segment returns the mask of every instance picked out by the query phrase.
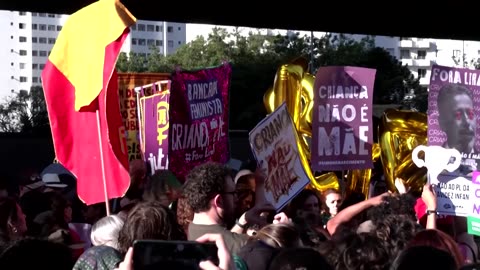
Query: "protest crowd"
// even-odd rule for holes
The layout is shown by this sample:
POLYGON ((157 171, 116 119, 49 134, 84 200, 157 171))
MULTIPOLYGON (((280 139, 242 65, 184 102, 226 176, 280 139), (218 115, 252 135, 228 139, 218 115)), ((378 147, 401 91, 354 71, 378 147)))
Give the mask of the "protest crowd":
POLYGON ((191 169, 183 186, 175 190, 164 178, 169 174, 162 172, 150 176, 144 162, 137 160, 130 165, 131 186, 124 197, 110 201, 112 215, 106 216, 104 203, 85 206, 75 194, 75 182, 65 175, 45 174, 42 178, 35 174, 23 181, 17 192, 2 188, 0 192, 0 269, 133 269, 133 242, 141 239, 215 242, 218 249, 218 262, 204 261, 200 263, 201 269, 380 269, 459 269, 477 262, 478 250, 472 235, 467 234, 465 217, 436 216, 437 201, 431 186, 425 185, 421 197, 417 198, 407 190, 400 180, 396 182, 400 193, 385 192, 365 200, 354 194, 345 198, 339 191, 327 190, 322 193, 311 189, 304 189, 283 209, 277 212, 257 193, 259 185, 263 185, 264 175, 253 166, 246 166, 237 172, 220 163, 208 162, 191 169))

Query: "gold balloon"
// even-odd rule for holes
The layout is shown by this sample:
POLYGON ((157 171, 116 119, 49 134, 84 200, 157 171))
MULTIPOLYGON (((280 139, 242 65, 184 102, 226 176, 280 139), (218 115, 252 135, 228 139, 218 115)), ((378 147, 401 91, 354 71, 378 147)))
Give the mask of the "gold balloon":
POLYGON ((407 186, 413 191, 420 191, 426 181, 426 169, 420 169, 413 164, 411 157, 411 153, 416 146, 427 143, 427 115, 422 113, 390 109, 383 114, 379 127, 379 142, 381 150, 381 160, 383 165, 386 184, 388 189, 392 191, 396 191, 395 182, 396 177, 402 178, 407 186))
POLYGON ((268 89, 264 95, 263 100, 267 113, 271 113, 285 102, 296 129, 296 140, 300 158, 302 165, 311 181, 314 188, 321 191, 330 188, 339 188, 339 182, 337 176, 333 173, 328 173, 315 178, 310 168, 310 144, 312 136, 313 101, 315 76, 307 72, 308 62, 305 58, 301 57, 294 60, 289 64, 281 66, 277 71, 274 81, 273 87, 268 89))
POLYGON ((272 87, 267 90, 267 91, 264 95, 263 99, 264 105, 267 111, 267 114, 271 114, 276 108, 275 103, 274 92, 272 87))
MULTIPOLYGON (((372 169, 358 169, 354 170, 349 170, 347 175, 347 179, 346 190, 348 194, 353 193, 359 193, 364 194, 366 199, 369 197, 369 193, 372 174, 372 169)), ((381 150, 379 145, 380 144, 376 143, 372 145, 372 159, 374 163, 380 158, 381 150)))
POLYGON ((304 72, 303 66, 298 65, 287 64, 289 65, 282 65, 277 72, 274 82, 274 98, 276 107, 280 106, 284 102, 286 103, 288 111, 297 129, 299 128, 300 119, 301 111, 301 92, 302 84, 301 84, 304 72))
POLYGON ((311 182, 310 186, 307 188, 312 189, 322 192, 328 189, 332 189, 339 190, 340 188, 338 178, 334 172, 329 172, 322 175, 315 177, 311 182))

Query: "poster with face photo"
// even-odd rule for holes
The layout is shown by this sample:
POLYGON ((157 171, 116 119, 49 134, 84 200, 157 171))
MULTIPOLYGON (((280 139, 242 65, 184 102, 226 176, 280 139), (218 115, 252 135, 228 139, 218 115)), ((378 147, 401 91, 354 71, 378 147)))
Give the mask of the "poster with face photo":
MULTIPOLYGON (((459 167, 451 172, 445 170, 438 176, 438 184, 436 188, 439 211, 449 214, 464 216, 470 211, 470 188, 472 173, 480 168, 480 141, 476 139, 480 126, 479 120, 480 112, 480 71, 461 68, 457 68, 434 65, 432 69, 428 101, 428 141, 429 145, 441 146, 446 149, 457 149, 461 155, 461 162, 459 167)), ((455 162, 451 159, 450 163, 455 162)))

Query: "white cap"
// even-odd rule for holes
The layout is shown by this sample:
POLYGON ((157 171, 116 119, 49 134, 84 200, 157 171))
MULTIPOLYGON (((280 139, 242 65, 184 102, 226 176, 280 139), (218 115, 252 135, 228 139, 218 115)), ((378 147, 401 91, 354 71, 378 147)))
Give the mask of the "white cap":
POLYGON ((244 170, 240 170, 236 175, 234 180, 235 184, 236 184, 241 177, 246 175, 253 174, 253 172, 247 169, 242 169, 244 170))
POLYGON ((61 182, 58 176, 58 174, 51 173, 47 173, 42 176, 42 180, 45 184, 45 186, 55 188, 63 188, 67 187, 67 185, 61 182))

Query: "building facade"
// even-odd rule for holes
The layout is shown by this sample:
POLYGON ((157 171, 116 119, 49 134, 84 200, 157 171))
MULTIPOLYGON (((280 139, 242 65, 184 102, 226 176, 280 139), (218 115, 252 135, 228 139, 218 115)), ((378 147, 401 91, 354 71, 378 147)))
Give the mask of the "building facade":
MULTIPOLYGON (((1 43, 0 50, 0 86, 0 100, 13 93, 23 90, 27 91, 33 86, 41 86, 41 73, 57 37, 69 15, 10 11, 0 10, 0 39, 1 43)), ((121 51, 128 53, 132 52, 146 55, 150 54, 150 46, 155 46, 165 55, 175 52, 177 48, 186 43, 186 27, 184 23, 159 22, 138 20, 136 25, 132 26, 131 31, 121 51)))

